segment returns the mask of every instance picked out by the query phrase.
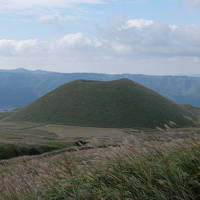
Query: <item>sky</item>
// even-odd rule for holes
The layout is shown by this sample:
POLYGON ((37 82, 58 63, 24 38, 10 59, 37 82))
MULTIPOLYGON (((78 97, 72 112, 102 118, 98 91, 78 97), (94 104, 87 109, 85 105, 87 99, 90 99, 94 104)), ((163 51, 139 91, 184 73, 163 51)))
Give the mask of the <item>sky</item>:
POLYGON ((121 73, 167 75, 185 75, 200 74, 200 0, 0 0, 0 69, 4 69, 25 68, 34 70, 38 69, 51 71, 66 72, 86 72, 109 73, 114 74, 121 73))

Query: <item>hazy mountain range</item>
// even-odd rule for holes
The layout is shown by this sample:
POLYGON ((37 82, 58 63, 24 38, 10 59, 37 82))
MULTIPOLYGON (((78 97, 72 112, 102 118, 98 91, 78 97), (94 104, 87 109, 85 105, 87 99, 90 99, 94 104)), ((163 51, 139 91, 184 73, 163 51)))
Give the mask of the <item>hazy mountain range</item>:
POLYGON ((196 76, 150 76, 146 75, 124 74, 111 75, 109 74, 83 73, 60 73, 43 71, 41 70, 31 71, 21 68, 14 70, 0 70, 0 110, 2 110, 25 106, 31 103, 38 98, 50 91, 68 82, 75 80, 101 80, 103 81, 114 80, 122 78, 128 78, 156 91, 164 96, 173 100, 179 103, 186 104, 190 104, 196 106, 200 106, 200 77, 196 76))

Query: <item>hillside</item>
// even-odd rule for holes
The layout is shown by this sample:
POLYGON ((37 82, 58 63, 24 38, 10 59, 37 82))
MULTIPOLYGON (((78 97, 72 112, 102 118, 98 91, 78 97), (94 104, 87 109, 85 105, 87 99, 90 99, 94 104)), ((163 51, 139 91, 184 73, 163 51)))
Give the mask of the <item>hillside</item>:
POLYGON ((18 69, 16 70, 0 70, 0 92, 1 96, 0 101, 0 110, 6 110, 18 107, 22 107, 27 105, 31 103, 40 97, 51 91, 56 88, 66 83, 76 80, 90 80, 107 81, 114 80, 122 78, 127 78, 131 80, 135 81, 145 86, 178 103, 186 104, 190 104, 194 106, 200 106, 200 77, 176 76, 155 76, 139 75, 127 74, 111 75, 105 74, 83 73, 60 73, 40 71, 40 70, 35 71, 31 71, 23 69, 18 69))
POLYGON ((173 121, 179 125, 189 125, 192 123, 183 116, 191 116, 191 114, 186 111, 180 106, 165 98, 153 91, 144 87, 141 85, 127 79, 119 79, 121 80, 103 82, 101 81, 83 81, 85 80, 76 81, 66 84, 51 92, 41 98, 29 106, 16 113, 10 119, 12 120, 41 122, 81 126, 100 127, 113 127, 118 128, 141 127, 153 128, 157 126, 162 126, 170 121, 173 121))
POLYGON ((75 74, 69 74, 55 73, 40 71, 30 71, 20 69, 22 70, 0 70, 0 95, 1 93, 0 102, 0 111, 2 111, 25 106, 31 103, 40 97, 51 91, 56 88, 68 82, 78 79, 89 79, 105 80, 101 75, 79 73, 75 74))

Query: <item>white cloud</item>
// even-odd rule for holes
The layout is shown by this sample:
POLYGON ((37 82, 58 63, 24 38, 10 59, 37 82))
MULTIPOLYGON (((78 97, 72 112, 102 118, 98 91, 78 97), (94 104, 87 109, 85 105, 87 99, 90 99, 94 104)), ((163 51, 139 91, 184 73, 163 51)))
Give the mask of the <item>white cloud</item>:
POLYGON ((92 4, 100 3, 103 1, 101 0, 0 0, 0 10, 8 10, 25 9, 43 8, 45 9, 54 8, 62 8, 67 7, 71 5, 78 4, 83 4, 87 3, 92 4))
POLYGON ((200 0, 185 0, 186 2, 194 6, 199 6, 200 4, 200 0))
POLYGON ((55 20, 60 21, 68 21, 74 19, 74 17, 70 15, 76 15, 81 13, 81 5, 88 4, 100 4, 105 3, 106 0, 0 0, 0 15, 11 16, 26 16, 36 17, 36 20, 42 22, 55 20), (65 13, 75 13, 73 14, 65 15, 67 14, 65 13))
POLYGON ((59 47, 68 47, 66 48, 75 47, 86 46, 91 44, 91 40, 85 37, 84 37, 83 33, 75 33, 73 34, 69 34, 65 36, 64 37, 57 40, 56 43, 59 47))
POLYGON ((0 49, 1 55, 8 56, 13 56, 22 55, 29 54, 39 46, 39 42, 36 40, 31 39, 29 40, 15 41, 17 40, 9 40, 4 39, 0 40, 0 49))
MULTIPOLYGON (((121 28, 111 32, 115 34, 108 39, 112 43, 117 42, 117 43, 128 47, 129 51, 128 56, 132 51, 131 56, 144 57, 142 56, 155 57, 164 57, 183 56, 187 56, 191 57, 192 56, 197 57, 195 56, 200 56, 200 36, 199 38, 200 32, 200 25, 190 25, 180 26, 163 24, 158 22, 147 20, 143 20, 132 19, 123 23, 126 25, 119 25, 124 28, 121 28)), ((124 49, 125 51, 128 49, 124 49)))
POLYGON ((52 21, 56 20, 61 21, 69 21, 74 20, 74 16, 66 16, 51 14, 53 15, 45 15, 38 18, 38 21, 44 22, 47 21, 52 21))
POLYGON ((55 55, 59 57, 65 57, 65 56, 71 59, 74 57, 77 61, 77 58, 80 59, 88 56, 89 55, 97 56, 97 51, 101 51, 101 48, 103 44, 98 38, 91 38, 87 37, 82 33, 74 33, 72 34, 68 34, 61 38, 55 40, 49 43, 49 48, 51 55, 55 55))
POLYGON ((144 27, 153 25, 154 22, 151 20, 137 19, 131 19, 129 20, 128 20, 122 28, 126 29, 135 28, 144 28, 144 27))
POLYGON ((126 57, 166 57, 182 56, 187 57, 200 57, 200 25, 195 25, 179 26, 163 24, 154 21, 144 20, 130 19, 119 25, 119 27, 115 27, 107 34, 101 35, 94 37, 89 37, 80 32, 66 35, 53 41, 26 40, 22 41, 8 40, 0 39, 0 46, 1 52, 5 49, 6 53, 9 49, 12 52, 22 53, 30 49, 32 50, 37 47, 37 50, 41 48, 50 50, 45 53, 49 52, 57 54, 57 52, 62 52, 62 55, 66 53, 66 57, 71 52, 81 54, 83 55, 92 54, 97 57, 102 54, 113 57, 117 56, 126 57))
POLYGON ((111 47, 116 53, 124 55, 130 53, 132 49, 132 47, 130 45, 117 42, 113 42, 111 45, 111 47))
POLYGON ((185 6, 193 10, 195 9, 199 9, 200 7, 200 0, 180 0, 185 3, 185 6))
POLYGON ((54 66, 60 66, 58 70, 67 66, 72 66, 71 71, 99 71, 101 67, 106 72, 118 72, 119 67, 121 64, 121 70, 130 69, 133 65, 150 66, 157 65, 175 67, 175 69, 179 69, 177 65, 183 66, 187 64, 194 65, 196 70, 200 62, 200 25, 190 25, 180 26, 164 24, 150 20, 138 19, 130 19, 121 22, 106 33, 102 31, 102 35, 90 37, 81 32, 68 34, 52 41, 41 41, 33 39, 21 41, 11 40, 0 40, 0 53, 1 57, 0 65, 7 57, 6 63, 22 63, 24 67, 28 66, 45 65, 50 68, 54 66))

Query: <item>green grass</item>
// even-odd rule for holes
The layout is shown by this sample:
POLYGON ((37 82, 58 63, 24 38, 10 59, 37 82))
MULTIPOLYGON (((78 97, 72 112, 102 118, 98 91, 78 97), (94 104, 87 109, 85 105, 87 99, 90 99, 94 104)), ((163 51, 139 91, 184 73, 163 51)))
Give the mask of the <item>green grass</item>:
MULTIPOLYGON (((67 178, 56 182, 40 196, 44 200, 95 200, 125 200, 129 199, 134 200, 198 200, 200 197, 200 148, 187 149, 181 149, 168 154, 160 153, 149 154, 137 156, 133 154, 128 157, 122 157, 112 161, 102 169, 92 169, 86 174, 81 175, 79 174, 74 174, 71 179, 67 178)), ((26 198, 34 200, 37 198, 26 198)))
POLYGON ((200 183, 200 138, 198 133, 199 129, 195 128, 194 130, 187 129, 188 134, 182 129, 176 133, 172 130, 160 133, 139 133, 126 137, 123 141, 116 143, 112 143, 117 146, 107 148, 104 146, 91 145, 80 148, 71 147, 46 153, 38 156, 24 156, 24 157, 0 161, 0 188, 2 200, 72 200, 129 200, 191 200, 198 200, 200 195, 199 191, 200 183), (166 139, 165 135, 169 135, 166 139))
POLYGON ((0 121, 0 159, 7 159, 16 157, 20 156, 31 155, 35 155, 42 154, 48 152, 51 154, 51 152, 56 150, 61 151, 72 151, 76 150, 77 146, 74 146, 74 142, 78 140, 82 140, 90 142, 97 140, 100 146, 106 144, 110 145, 118 141, 121 141, 124 136, 129 135, 122 130, 118 129, 105 129, 81 127, 60 126, 54 125, 48 125, 36 123, 22 122, 12 122, 0 121))
POLYGON ((121 80, 105 82, 97 81, 75 81, 64 85, 44 96, 29 106, 13 115, 10 119, 13 120, 19 120, 59 124, 94 127, 101 127, 122 128, 139 127, 154 128, 158 126, 162 127, 170 121, 174 122, 180 126, 185 126, 194 124, 190 120, 186 119, 185 116, 194 117, 191 113, 186 111, 186 109, 163 97, 157 93, 151 90, 146 88, 141 85, 127 79, 121 79, 121 80))
POLYGON ((4 119, 13 113, 13 112, 8 111, 6 112, 0 112, 0 120, 3 120, 4 119))
POLYGON ((0 143, 0 160, 3 159, 7 159, 21 156, 28 155, 36 155, 51 151, 58 149, 58 147, 54 146, 47 145, 27 144, 10 144, 0 143))
POLYGON ((6 159, 27 155, 36 155, 55 150, 64 148, 72 146, 72 142, 58 137, 56 134, 51 132, 37 129, 41 126, 40 124, 24 123, 25 122, 19 123, 14 123, 0 122, 0 160, 2 159, 6 159))

